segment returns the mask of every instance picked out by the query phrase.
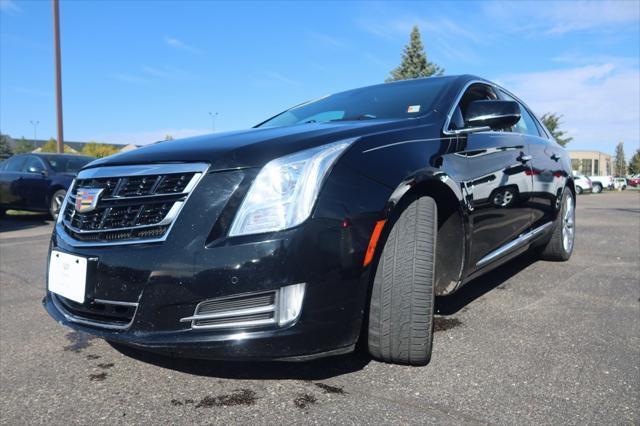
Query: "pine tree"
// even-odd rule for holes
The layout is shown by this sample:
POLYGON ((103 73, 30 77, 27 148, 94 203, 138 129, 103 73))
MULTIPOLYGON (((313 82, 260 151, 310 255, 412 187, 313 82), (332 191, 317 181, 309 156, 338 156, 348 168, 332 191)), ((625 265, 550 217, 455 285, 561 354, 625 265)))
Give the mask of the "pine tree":
POLYGON ((434 75, 438 76, 444 74, 444 69, 432 62, 428 61, 423 45, 418 27, 414 26, 411 32, 410 41, 405 47, 402 56, 401 63, 398 67, 391 71, 391 76, 387 78, 386 82, 424 77, 429 77, 434 75))
POLYGON ((632 157, 629 163, 628 170, 630 175, 640 174, 640 149, 637 149, 635 153, 632 157))
POLYGON ((557 142, 562 146, 566 146, 574 138, 570 137, 564 137, 566 134, 566 132, 559 129, 560 125, 560 120, 563 116, 553 113, 545 113, 541 118, 541 120, 546 127, 551 133, 557 142))
POLYGON ((617 144, 615 152, 614 172, 615 176, 625 176, 627 171, 627 167, 625 159, 624 149, 623 142, 617 144))
POLYGON ((0 159, 9 158, 12 154, 13 156, 13 151, 9 143, 9 137, 5 135, 0 134, 0 159))
POLYGON ((34 143, 22 137, 21 139, 16 141, 16 145, 14 151, 16 154, 21 153, 28 153, 32 152, 35 148, 34 143))

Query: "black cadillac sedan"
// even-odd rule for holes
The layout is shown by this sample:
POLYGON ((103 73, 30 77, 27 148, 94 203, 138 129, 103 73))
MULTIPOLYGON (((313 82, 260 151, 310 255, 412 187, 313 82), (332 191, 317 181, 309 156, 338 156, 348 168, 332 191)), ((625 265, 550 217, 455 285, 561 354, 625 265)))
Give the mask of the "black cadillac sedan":
POLYGON ((0 164, 0 217, 4 214, 6 210, 11 209, 39 212, 48 212, 55 220, 57 216, 68 189, 78 171, 84 166, 95 159, 94 157, 68 154, 48 154, 30 153, 14 155, 0 164))
POLYGON ((476 277, 524 252, 560 262, 570 259, 574 240, 575 192, 568 155, 525 104, 508 91, 488 81, 468 75, 409 80, 346 91, 293 107, 249 130, 170 141, 92 162, 80 172, 65 200, 51 240, 45 306, 51 316, 64 325, 126 345, 188 357, 231 360, 253 359, 303 360, 353 351, 359 339, 378 360, 422 366, 430 359, 433 330, 434 296, 451 294, 476 277))

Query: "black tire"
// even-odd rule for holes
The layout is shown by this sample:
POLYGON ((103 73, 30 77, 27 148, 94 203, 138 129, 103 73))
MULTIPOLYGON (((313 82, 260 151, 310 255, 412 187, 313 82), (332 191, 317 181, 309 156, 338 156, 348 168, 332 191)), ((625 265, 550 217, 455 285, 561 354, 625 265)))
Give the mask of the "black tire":
POLYGON ((421 197, 410 203, 393 224, 385 243, 375 272, 369 312, 368 341, 369 352, 374 357, 386 362, 414 365, 425 365, 430 361, 433 331, 434 293, 434 272, 437 229, 437 208, 434 200, 429 197, 421 197))
POLYGON ((50 200, 49 212, 52 218, 56 220, 61 206, 67 191, 61 189, 54 192, 51 197, 50 200))
POLYGON ((582 187, 576 185, 576 187, 575 187, 577 195, 581 195, 583 192, 583 191, 582 187))
POLYGON ((546 260, 557 261, 567 261, 571 257, 575 243, 575 202, 571 190, 565 189, 563 194, 561 208, 554 223, 551 239, 541 251, 541 257, 546 260), (566 232, 569 232, 566 227, 569 223, 570 220, 571 229, 570 244, 565 241, 566 232), (569 206, 571 202, 571 211, 568 213, 569 206))
POLYGON ((599 183, 594 183, 593 186, 592 192, 595 194, 601 193, 603 189, 602 185, 599 183))

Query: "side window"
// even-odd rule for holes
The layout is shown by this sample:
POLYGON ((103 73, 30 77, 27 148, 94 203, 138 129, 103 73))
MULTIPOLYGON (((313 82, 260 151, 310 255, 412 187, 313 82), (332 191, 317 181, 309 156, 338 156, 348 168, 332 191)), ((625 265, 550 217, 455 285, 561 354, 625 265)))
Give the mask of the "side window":
POLYGON ((45 168, 43 164, 39 158, 33 157, 29 157, 23 167, 23 171, 25 172, 32 173, 40 173, 45 170, 45 168))
POLYGON ((492 87, 481 83, 476 83, 468 87, 455 109, 452 115, 449 125, 449 130, 454 130, 463 128, 465 124, 465 120, 467 109, 470 103, 477 100, 495 100, 497 97, 492 87))
POLYGON ((540 136, 535 120, 530 114, 525 106, 509 95, 501 90, 501 96, 506 100, 518 102, 521 112, 521 119, 514 126, 512 131, 514 132, 536 136, 540 136))
POLYGON ((8 172, 21 172, 26 161, 26 157, 22 156, 18 156, 20 157, 13 157, 8 160, 7 159, 7 163, 5 167, 5 171, 8 172))

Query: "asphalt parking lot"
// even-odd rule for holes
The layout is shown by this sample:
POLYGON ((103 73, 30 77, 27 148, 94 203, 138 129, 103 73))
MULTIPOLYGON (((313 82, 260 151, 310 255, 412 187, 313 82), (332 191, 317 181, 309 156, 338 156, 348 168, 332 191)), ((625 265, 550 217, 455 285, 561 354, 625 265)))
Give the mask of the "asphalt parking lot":
POLYGON ((227 363, 172 359, 112 347, 104 341, 66 329, 49 318, 42 307, 47 246, 52 224, 43 216, 8 217, 0 222, 0 424, 46 423, 51 424, 150 424, 173 423, 218 424, 346 423, 531 424, 640 424, 640 191, 624 191, 578 197, 576 246, 573 258, 567 263, 543 262, 524 256, 471 283, 455 297, 439 300, 432 362, 427 367, 406 367, 378 363, 361 354, 303 363, 227 363))

